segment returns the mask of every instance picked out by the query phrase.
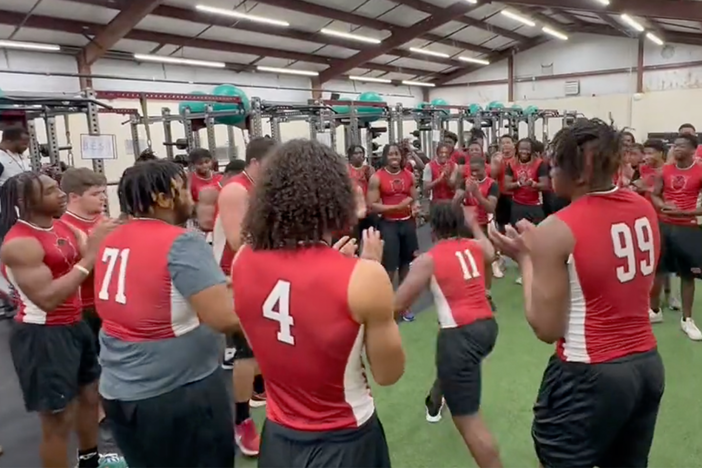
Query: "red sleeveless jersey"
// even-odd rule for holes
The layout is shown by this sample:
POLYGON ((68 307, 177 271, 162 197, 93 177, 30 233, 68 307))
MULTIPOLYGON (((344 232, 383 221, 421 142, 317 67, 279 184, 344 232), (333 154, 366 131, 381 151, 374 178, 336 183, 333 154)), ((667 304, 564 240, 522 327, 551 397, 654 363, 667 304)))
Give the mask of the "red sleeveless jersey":
POLYGON ((662 172, 662 167, 657 168, 649 165, 640 165, 639 168, 640 179, 643 183, 647 191, 642 194, 649 202, 653 201, 651 195, 653 191, 655 185, 656 179, 662 172))
MULTIPOLYGON (((56 222, 48 229, 37 227, 20 219, 9 231, 4 240, 5 244, 13 239, 29 237, 34 238, 40 243, 44 253, 43 262, 51 272, 53 279, 55 280, 69 273, 80 258, 78 243, 74 232, 67 226, 60 222, 56 222)), ((3 269, 6 277, 16 290, 19 297, 19 307, 15 320, 22 323, 28 323, 44 325, 68 325, 80 321, 82 317, 82 305, 78 290, 53 311, 45 311, 35 304, 26 296, 17 283, 11 269, 3 265, 3 269)))
MULTIPOLYGON (((474 198, 467 190, 463 201, 464 206, 475 208, 475 214, 480 225, 483 226, 487 225, 489 221, 489 213, 481 206, 476 198, 474 198)), ((477 181, 480 192, 484 198, 488 198, 492 191, 495 196, 499 194, 498 190, 492 189, 497 187, 495 181, 489 177, 485 177, 482 181, 477 181)), ((471 178, 470 172, 467 174, 463 173, 466 180, 471 178)))
MULTIPOLYGON (((379 188, 382 205, 397 205, 407 198, 411 196, 414 180, 413 174, 406 170, 401 170, 396 173, 392 173, 384 168, 375 173, 380 182, 379 188)), ((411 218, 412 214, 411 206, 404 209, 387 212, 381 215, 388 220, 403 220, 411 218)))
POLYGON ((500 163, 500 171, 496 179, 499 185, 500 193, 511 196, 513 192, 505 189, 504 185, 504 181, 505 175, 507 168, 511 163, 513 161, 517 158, 513 156, 508 158, 503 158, 500 163))
POLYGON ((562 360, 595 364, 614 360, 633 354, 650 351, 657 346, 648 315, 650 291, 655 277, 656 266, 660 252, 660 235, 656 213, 650 203, 632 191, 615 188, 610 191, 590 194, 578 199, 554 214, 567 225, 575 239, 574 250, 567 263, 570 287, 570 298, 566 336, 557 342, 557 354, 562 360))
MULTIPOLYGON (((527 181, 532 181, 537 184, 539 178, 539 172, 542 171, 541 165, 543 164, 542 159, 534 158, 529 163, 523 164, 514 158, 509 165, 513 177, 513 181, 522 183, 523 184, 527 181)), ((526 186, 522 186, 515 189, 513 193, 513 198, 514 202, 524 205, 534 206, 541 205, 541 195, 539 190, 533 187, 526 186)))
POLYGON ((359 168, 354 166, 349 163, 347 165, 350 176, 353 182, 357 184, 363 191, 364 195, 367 194, 368 186, 369 181, 371 176, 371 167, 367 165, 364 165, 359 168))
POLYGON ((449 183, 451 175, 457 164, 450 160, 443 164, 439 164, 436 160, 430 160, 429 165, 432 176, 432 181, 436 180, 441 176, 442 172, 446 173, 443 180, 432 188, 432 201, 452 200, 455 194, 455 190, 449 183))
MULTIPOLYGON (((92 219, 83 218, 69 211, 66 211, 59 221, 65 223, 82 232, 87 236, 91 233, 94 227, 103 219, 102 215, 97 216, 92 219)), ((91 273, 82 284, 80 288, 80 295, 83 307, 89 307, 94 306, 95 302, 94 281, 94 276, 92 272, 91 273)))
POLYGON ((203 178, 199 176, 195 173, 190 173, 189 181, 192 199, 196 204, 199 200, 199 195, 200 191, 204 188, 220 181, 223 175, 217 173, 213 173, 209 178, 203 178))
MULTIPOLYGON (((216 259, 226 276, 230 276, 231 264, 234 257, 235 253, 228 244, 225 232, 219 214, 219 196, 215 210, 215 220, 212 233, 213 249, 216 259)), ((253 181, 245 171, 228 179, 221 187, 231 184, 238 184, 244 187, 249 194, 253 187, 253 181)))
POLYGON ((439 241, 427 254, 432 258, 434 266, 430 287, 434 299, 441 328, 452 328, 464 326, 479 320, 492 317, 493 313, 486 296, 484 256, 481 248, 477 242, 471 239, 460 238, 439 241))
POLYGON ((362 426, 374 413, 375 409, 363 366, 364 328, 353 320, 348 303, 348 288, 350 279, 358 260, 348 257, 324 244, 291 251, 254 251, 248 245, 241 250, 232 267, 232 280, 235 309, 266 381, 267 401, 267 418, 288 428, 305 431, 329 431, 362 426))
MULTIPOLYGON (((694 163, 689 168, 680 168, 675 164, 670 164, 664 165, 662 169, 663 187, 663 198, 666 203, 672 204, 681 210, 695 210, 698 205, 698 201, 702 187, 702 165, 694 163)), ((698 225, 697 218, 693 216, 687 217, 667 217, 663 214, 660 215, 661 221, 669 224, 682 225, 698 225)))
POLYGON ((173 243, 186 229, 153 219, 135 218, 117 228, 106 237, 100 248, 95 267, 96 311, 103 321, 102 326, 105 333, 123 341, 136 342, 172 338, 191 331, 200 325, 199 319, 186 300, 173 286, 168 267, 168 256, 173 243))

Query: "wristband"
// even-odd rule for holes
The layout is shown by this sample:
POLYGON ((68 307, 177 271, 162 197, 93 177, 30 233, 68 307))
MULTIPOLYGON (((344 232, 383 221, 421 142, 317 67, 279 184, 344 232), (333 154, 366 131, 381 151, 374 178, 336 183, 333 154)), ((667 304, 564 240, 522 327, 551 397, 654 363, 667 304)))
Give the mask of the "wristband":
POLYGON ((89 270, 81 265, 77 264, 72 267, 82 273, 87 276, 90 274, 90 270, 89 270))

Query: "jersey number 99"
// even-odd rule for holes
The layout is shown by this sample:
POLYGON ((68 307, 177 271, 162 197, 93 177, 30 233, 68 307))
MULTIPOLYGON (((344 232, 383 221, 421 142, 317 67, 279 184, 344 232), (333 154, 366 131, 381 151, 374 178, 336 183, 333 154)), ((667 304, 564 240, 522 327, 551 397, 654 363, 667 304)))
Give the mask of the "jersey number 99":
POLYGON ((622 284, 633 280, 639 271, 644 276, 651 275, 655 269, 655 252, 653 231, 650 222, 648 218, 643 217, 637 219, 634 224, 633 231, 631 227, 624 223, 620 223, 612 225, 611 230, 611 236, 615 255, 619 258, 625 260, 625 264, 616 268, 616 274, 618 279, 622 284), (645 258, 637 263, 637 251, 646 254, 645 258))

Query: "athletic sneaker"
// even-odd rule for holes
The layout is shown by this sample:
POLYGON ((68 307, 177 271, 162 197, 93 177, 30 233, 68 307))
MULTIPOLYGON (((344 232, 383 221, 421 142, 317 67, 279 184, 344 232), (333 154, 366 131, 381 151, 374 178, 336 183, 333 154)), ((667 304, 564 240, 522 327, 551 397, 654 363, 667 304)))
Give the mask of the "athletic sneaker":
POLYGON ((687 335, 691 340, 696 341, 702 341, 702 333, 699 329, 695 324, 694 320, 691 318, 682 318, 681 321, 681 328, 687 335))
POLYGON ((663 314, 661 309, 657 312, 651 309, 649 309, 649 318, 650 322, 654 324, 657 323, 662 323, 663 321, 663 314))
POLYGON ((415 319, 415 314, 408 310, 402 314, 402 320, 406 322, 413 322, 415 319))
POLYGON ((231 370, 233 369, 234 361, 234 357, 236 352, 236 348, 226 348, 224 354, 222 365, 221 365, 223 369, 227 370, 231 370))
POLYGON ((120 455, 116 453, 110 453, 106 454, 100 454, 99 467, 102 468, 127 468, 127 464, 125 458, 120 455))
POLYGON ((249 457, 254 457, 259 455, 260 445, 260 438, 254 422, 251 418, 249 418, 239 425, 235 425, 235 441, 242 454, 249 457))
POLYGON ((258 393, 254 392, 251 399, 250 398, 249 406, 252 408, 257 408, 265 406, 266 404, 267 399, 265 391, 261 393, 258 393))
POLYGON ((515 282, 517 285, 522 285, 523 283, 522 277, 521 276, 519 277, 515 280, 515 282))
POLYGON ((680 311, 681 309, 681 304, 678 298, 671 296, 667 298, 667 307, 672 311, 680 311))
POLYGON ((493 277, 497 279, 500 279, 504 277, 504 273, 501 268, 500 264, 500 260, 496 260, 492 263, 492 267, 493 277))
POLYGON ((431 423, 437 423, 441 421, 442 417, 442 411, 445 405, 445 401, 443 397, 439 403, 433 402, 430 395, 428 395, 425 400, 426 420, 431 423))

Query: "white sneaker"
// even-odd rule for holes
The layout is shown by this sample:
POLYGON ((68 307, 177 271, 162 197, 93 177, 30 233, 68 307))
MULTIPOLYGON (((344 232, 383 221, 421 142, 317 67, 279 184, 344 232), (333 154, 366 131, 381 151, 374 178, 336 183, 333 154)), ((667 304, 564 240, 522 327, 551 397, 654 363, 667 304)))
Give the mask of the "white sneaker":
POLYGON ((657 312, 656 312, 651 309, 649 309, 649 319, 651 323, 661 323, 663 322, 663 318, 662 309, 657 312))
POLYGON ((680 311, 681 309, 681 304, 679 299, 672 296, 668 298, 667 305, 668 308, 673 311, 680 311))
POLYGON ((438 409, 434 408, 430 409, 425 403, 426 418, 427 422, 432 423, 439 423, 442 419, 442 413, 445 406, 445 400, 446 399, 442 398, 441 404, 438 409), (432 414, 433 411, 436 411, 436 413, 432 414))
POLYGON ((492 267, 493 277, 497 279, 500 279, 504 277, 504 273, 501 268, 499 260, 495 260, 492 264, 492 267))
POLYGON ((521 275, 520 277, 518 277, 515 281, 516 284, 520 285, 524 284, 523 283, 521 275))
POLYGON ((683 332, 687 334, 688 338, 694 341, 702 341, 702 333, 699 329, 695 324, 693 319, 689 318, 682 318, 681 321, 681 328, 683 332))

